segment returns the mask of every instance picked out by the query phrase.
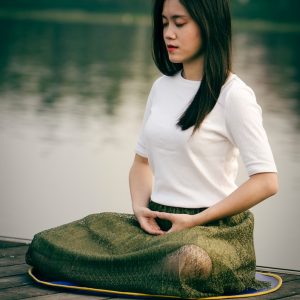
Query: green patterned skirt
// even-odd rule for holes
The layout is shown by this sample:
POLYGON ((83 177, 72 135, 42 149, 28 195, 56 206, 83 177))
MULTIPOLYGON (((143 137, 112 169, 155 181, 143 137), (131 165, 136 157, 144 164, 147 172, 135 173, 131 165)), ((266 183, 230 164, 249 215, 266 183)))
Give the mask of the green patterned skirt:
MULTIPOLYGON (((140 227, 134 215, 129 214, 107 213, 92 214, 80 220, 38 233, 34 238, 26 255, 26 260, 28 264, 33 266, 40 274, 51 280, 67 280, 80 285, 97 288, 129 292, 137 292, 160 295, 168 295, 186 298, 194 298, 240 292, 248 288, 258 288, 262 286, 255 279, 255 255, 253 243, 253 228, 254 222, 253 215, 248 211, 243 213, 202 226, 198 226, 178 232, 170 233, 160 236, 156 236, 145 233, 140 227), (189 280, 178 271, 171 271, 167 264, 174 253, 188 245, 192 245, 204 250, 210 257, 212 264, 210 275, 204 279, 199 275, 198 279, 189 280)), ((194 214, 200 211, 196 209, 186 209, 169 207, 150 202, 149 209, 174 213, 183 213, 194 214)), ((164 230, 171 226, 168 221, 159 220, 159 224, 164 230)))

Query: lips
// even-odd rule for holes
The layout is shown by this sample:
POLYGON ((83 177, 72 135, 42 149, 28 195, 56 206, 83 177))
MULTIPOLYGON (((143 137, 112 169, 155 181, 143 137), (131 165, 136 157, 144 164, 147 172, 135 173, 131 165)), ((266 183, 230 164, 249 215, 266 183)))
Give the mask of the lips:
POLYGON ((167 49, 169 52, 176 51, 174 50, 178 49, 178 47, 174 45, 170 44, 167 45, 167 49))

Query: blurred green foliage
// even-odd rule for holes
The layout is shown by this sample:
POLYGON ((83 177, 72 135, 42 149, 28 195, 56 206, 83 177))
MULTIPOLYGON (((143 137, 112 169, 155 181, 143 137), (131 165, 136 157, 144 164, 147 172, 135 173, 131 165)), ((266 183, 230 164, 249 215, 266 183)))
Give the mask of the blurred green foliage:
MULTIPOLYGON (((0 9, 11 10, 47 10, 51 9, 60 10, 81 10, 91 12, 101 12, 112 13, 116 12, 149 14, 151 12, 152 0, 0 0, 0 9)), ((300 0, 231 0, 232 14, 234 18, 245 19, 260 19, 274 21, 279 21, 300 22, 300 0)))
POLYGON ((149 13, 151 9, 152 0, 0 0, 0 8, 7 9, 26 10, 41 9, 70 10, 80 10, 100 12, 120 12, 145 13, 149 13))
POLYGON ((235 18, 258 19, 283 22, 281 21, 296 22, 300 22, 300 0, 231 0, 232 14, 235 18))

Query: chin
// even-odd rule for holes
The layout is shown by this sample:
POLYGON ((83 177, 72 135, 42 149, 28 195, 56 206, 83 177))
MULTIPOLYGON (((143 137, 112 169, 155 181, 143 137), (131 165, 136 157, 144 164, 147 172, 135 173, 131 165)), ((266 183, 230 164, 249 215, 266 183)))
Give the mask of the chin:
POLYGON ((182 63, 182 60, 177 58, 177 59, 173 57, 174 58, 170 57, 169 58, 170 62, 175 63, 182 63))

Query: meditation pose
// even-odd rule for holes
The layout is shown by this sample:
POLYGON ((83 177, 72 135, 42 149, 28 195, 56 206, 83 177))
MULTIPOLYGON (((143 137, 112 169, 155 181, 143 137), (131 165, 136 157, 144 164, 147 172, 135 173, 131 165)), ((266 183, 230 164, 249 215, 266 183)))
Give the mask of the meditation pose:
POLYGON ((133 214, 99 213, 87 216, 83 219, 38 233, 34 238, 27 254, 27 260, 41 275, 58 280, 68 280, 86 286, 112 290, 174 296, 185 298, 237 293, 249 288, 258 288, 261 283, 255 280, 256 261, 253 240, 254 219, 249 209, 277 192, 277 172, 272 153, 262 121, 262 113, 252 89, 233 72, 231 64, 231 18, 228 0, 155 0, 153 11, 153 59, 162 74, 154 83, 150 91, 129 177, 133 214), (237 161, 239 153, 250 177, 238 187, 235 182, 238 168, 237 161))

